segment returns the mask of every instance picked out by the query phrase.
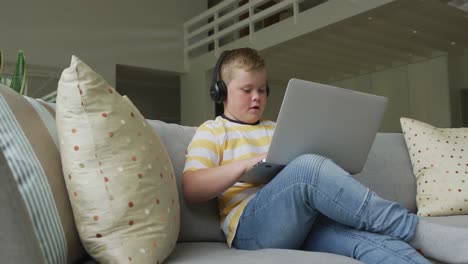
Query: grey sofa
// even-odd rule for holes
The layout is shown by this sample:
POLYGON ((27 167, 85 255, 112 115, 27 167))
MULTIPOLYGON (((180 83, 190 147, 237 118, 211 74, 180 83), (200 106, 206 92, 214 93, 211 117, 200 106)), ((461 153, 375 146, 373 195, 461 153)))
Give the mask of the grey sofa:
MULTIPOLYGON (((1 263, 93 263, 82 247, 75 226, 61 167, 55 129, 55 113, 53 105, 20 96, 7 87, 0 85, 0 253, 1 263), (45 241, 55 237, 48 229, 60 232, 64 235, 54 242, 56 252, 60 252, 60 260, 44 254, 45 241), (56 219, 55 230, 51 222, 43 221, 55 213, 56 219), (24 147, 24 153, 20 149, 11 151, 16 143, 24 147), (33 197, 45 199, 35 204, 33 197), (49 211, 41 210, 47 203, 49 211), (31 164, 31 171, 23 170, 31 164), (31 196, 33 190, 37 196, 31 196), (42 220, 46 225, 40 226, 42 220), (25 158, 26 153, 30 159, 25 158)), ((216 200, 198 204, 186 204, 182 192, 180 179, 185 160, 185 152, 196 128, 149 120, 152 127, 160 134, 170 154, 178 180, 181 209, 181 224, 178 243, 165 264, 256 263, 360 263, 350 258, 330 254, 292 250, 270 249, 251 251, 229 249, 220 230, 216 200)), ((409 209, 415 211, 415 182, 404 140, 401 134, 379 133, 376 138, 363 172, 355 177, 385 198, 400 202, 409 209)), ((468 215, 448 217, 431 218, 429 220, 449 225, 468 227, 468 215)))
MULTIPOLYGON (((269 249, 254 251, 249 251, 230 249, 226 246, 223 234, 220 230, 216 201, 212 201, 201 204, 189 204, 185 203, 179 179, 179 191, 181 206, 181 226, 178 245, 166 262, 167 264, 190 263, 208 264, 213 263, 361 263, 355 260, 345 257, 329 254, 313 252, 304 252, 293 250, 269 249)), ((385 198, 399 202, 412 211, 416 211, 416 184, 404 139, 401 133, 379 133, 376 137, 364 169, 360 174, 353 176, 358 180, 385 198)), ((176 174, 180 177, 183 169, 186 149, 194 133, 196 128, 164 123, 160 121, 150 120, 150 124, 161 136, 165 142, 172 159, 176 174)), ((468 215, 464 216, 434 217, 428 219, 435 222, 468 228, 468 215)))

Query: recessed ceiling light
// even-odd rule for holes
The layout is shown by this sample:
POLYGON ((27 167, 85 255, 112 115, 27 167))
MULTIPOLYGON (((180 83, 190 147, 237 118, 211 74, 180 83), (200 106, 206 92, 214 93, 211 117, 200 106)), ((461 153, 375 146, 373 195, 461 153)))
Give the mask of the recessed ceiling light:
POLYGON ((417 34, 419 32, 416 30, 411 31, 415 34, 417 34))
POLYGON ((452 41, 451 44, 452 45, 456 45, 456 42, 452 41))

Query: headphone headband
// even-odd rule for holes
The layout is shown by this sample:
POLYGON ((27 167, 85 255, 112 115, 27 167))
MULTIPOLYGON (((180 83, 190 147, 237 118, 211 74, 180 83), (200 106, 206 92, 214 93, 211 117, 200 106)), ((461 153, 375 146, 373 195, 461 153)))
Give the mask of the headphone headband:
POLYGON ((213 73, 212 79, 211 86, 215 85, 218 80, 221 80, 221 69, 222 63, 227 54, 228 54, 232 51, 230 50, 224 50, 220 55, 215 66, 213 73))
MULTIPOLYGON (((227 87, 221 77, 221 69, 224 58, 230 53, 235 50, 226 50, 221 53, 213 70, 212 83, 211 81, 210 90, 210 96, 213 101, 220 104, 226 99, 227 95, 227 87)), ((269 94, 269 86, 267 82, 266 84, 266 89, 267 97, 269 94)))

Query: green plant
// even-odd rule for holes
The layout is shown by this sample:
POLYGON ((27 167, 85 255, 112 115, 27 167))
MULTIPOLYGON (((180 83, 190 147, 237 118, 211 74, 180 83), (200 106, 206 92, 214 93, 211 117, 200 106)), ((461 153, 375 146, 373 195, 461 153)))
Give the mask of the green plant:
POLYGON ((1 74, 2 73, 3 65, 3 54, 1 50, 0 51, 0 83, 4 83, 3 80, 3 78, 1 74))
MULTIPOLYGON (((15 71, 11 79, 10 85, 6 84, 10 87, 22 95, 24 94, 26 82, 26 68, 24 54, 22 50, 20 50, 18 54, 18 58, 16 64, 15 71)), ((2 71, 3 67, 3 54, 1 50, 0 51, 0 81, 4 82, 1 76, 2 71)))

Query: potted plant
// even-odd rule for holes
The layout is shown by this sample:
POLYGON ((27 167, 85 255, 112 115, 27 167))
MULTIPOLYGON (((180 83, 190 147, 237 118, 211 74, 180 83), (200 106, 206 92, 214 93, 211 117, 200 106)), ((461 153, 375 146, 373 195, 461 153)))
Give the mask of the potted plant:
POLYGON ((22 50, 19 51, 14 73, 11 79, 10 83, 8 83, 7 79, 3 79, 1 76, 2 71, 3 67, 3 54, 1 50, 0 51, 0 78, 1 82, 12 88, 20 94, 23 95, 25 91, 26 81, 26 68, 24 54, 22 50))

